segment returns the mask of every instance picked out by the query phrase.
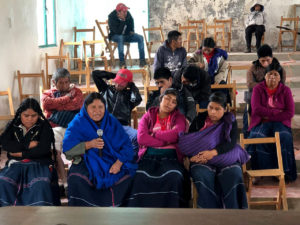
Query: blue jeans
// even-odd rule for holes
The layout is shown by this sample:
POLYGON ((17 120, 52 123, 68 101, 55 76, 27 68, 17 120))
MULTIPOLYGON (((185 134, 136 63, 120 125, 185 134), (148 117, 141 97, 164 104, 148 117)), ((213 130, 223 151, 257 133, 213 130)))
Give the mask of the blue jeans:
POLYGON ((135 33, 131 35, 113 35, 111 39, 114 42, 118 43, 118 48, 119 58, 120 62, 124 62, 124 42, 130 42, 128 43, 136 42, 138 43, 139 55, 140 60, 145 60, 144 45, 144 41, 143 36, 135 33))

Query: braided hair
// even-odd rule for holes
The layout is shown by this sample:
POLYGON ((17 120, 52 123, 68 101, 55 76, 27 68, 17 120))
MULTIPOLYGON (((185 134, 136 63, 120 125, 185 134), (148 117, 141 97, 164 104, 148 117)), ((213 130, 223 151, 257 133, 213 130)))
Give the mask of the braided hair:
POLYGON ((55 142, 54 133, 49 122, 45 117, 37 100, 33 98, 28 98, 24 100, 23 100, 17 110, 15 116, 13 120, 8 123, 2 135, 3 138, 11 129, 12 129, 15 124, 21 124, 21 113, 27 110, 27 109, 31 109, 37 113, 38 113, 38 116, 42 119, 45 124, 51 128, 51 142, 53 151, 54 163, 56 162, 56 157, 57 153, 55 147, 55 142))

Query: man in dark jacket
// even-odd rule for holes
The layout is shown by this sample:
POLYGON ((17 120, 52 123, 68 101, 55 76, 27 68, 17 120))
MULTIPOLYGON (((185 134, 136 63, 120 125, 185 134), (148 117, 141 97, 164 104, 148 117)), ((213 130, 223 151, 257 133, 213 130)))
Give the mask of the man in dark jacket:
POLYGON ((95 83, 99 91, 99 93, 103 95, 106 101, 107 109, 112 115, 116 117, 123 126, 124 129, 128 135, 133 145, 134 150, 138 151, 137 136, 137 131, 130 127, 131 121, 131 113, 133 109, 141 103, 142 99, 138 89, 133 82, 133 76, 132 72, 126 69, 120 69, 117 74, 105 71, 96 70, 92 72, 92 76, 95 83), (108 80, 113 78, 115 85, 108 85, 104 79, 108 80))
POLYGON ((176 88, 180 88, 183 86, 187 88, 190 91, 197 105, 198 103, 200 108, 207 108, 208 103, 208 99, 210 95, 211 91, 211 79, 208 73, 202 69, 195 65, 188 65, 188 66, 176 72, 174 76, 173 82, 173 86, 176 88))
POLYGON ((123 3, 119 3, 114 11, 109 14, 108 18, 109 30, 110 30, 109 35, 109 39, 113 41, 118 43, 118 49, 120 64, 120 68, 127 65, 125 65, 124 56, 124 42, 137 42, 138 44, 139 53, 140 61, 140 67, 144 67, 146 64, 145 60, 144 45, 144 41, 143 36, 142 36, 138 34, 134 33, 134 22, 133 18, 129 12, 128 11, 129 8, 125 5, 123 3))
MULTIPOLYGON (((153 106, 159 106, 159 97, 166 89, 170 88, 174 88, 172 85, 173 79, 172 75, 169 69, 164 67, 157 69, 154 74, 154 78, 155 82, 159 89, 159 90, 150 93, 149 98, 146 105, 146 110, 153 106)), ((179 97, 178 108, 183 115, 191 122, 192 122, 196 115, 196 108, 194 99, 189 91, 183 86, 181 86, 181 88, 177 90, 179 94, 179 97)))
POLYGON ((182 40, 181 33, 175 30, 168 32, 168 39, 166 40, 162 46, 160 46, 155 56, 154 61, 154 71, 155 71, 159 68, 163 67, 167 67, 171 72, 173 77, 175 73, 175 72, 179 70, 187 65, 187 58, 186 60, 187 53, 184 47, 182 47, 182 40))

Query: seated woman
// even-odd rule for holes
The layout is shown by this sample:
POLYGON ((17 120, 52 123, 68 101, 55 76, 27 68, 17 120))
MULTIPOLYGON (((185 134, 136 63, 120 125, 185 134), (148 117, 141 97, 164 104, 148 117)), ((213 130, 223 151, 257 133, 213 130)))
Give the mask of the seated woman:
POLYGON ((189 194, 189 188, 188 177, 181 162, 183 158, 177 150, 178 133, 185 131, 186 123, 185 117, 178 111, 177 106, 178 95, 175 89, 169 87, 160 97, 160 103, 159 107, 151 107, 142 118, 139 124, 138 131, 138 142, 140 146, 139 153, 139 166, 133 184, 132 192, 128 202, 128 206, 133 207, 182 207, 187 206, 189 194))
POLYGON ((135 174, 137 163, 132 163, 134 152, 131 143, 120 122, 107 111, 105 101, 101 94, 94 92, 89 95, 85 100, 84 105, 79 112, 68 126, 63 142, 63 150, 67 159, 73 160, 68 176, 68 204, 71 206, 120 206, 130 189, 132 181, 131 176, 135 174))
MULTIPOLYGON (((293 97, 290 88, 282 84, 283 70, 279 63, 271 63, 266 70, 265 80, 254 87, 251 100, 251 108, 252 108, 250 125, 248 130, 250 131, 249 138, 253 138, 274 136, 275 131, 280 133, 280 139, 283 164, 285 175, 285 179, 288 181, 294 181, 297 177, 296 165, 295 161, 293 141, 293 136, 291 130, 291 121, 295 111, 295 107, 293 97)), ((275 146, 262 144, 260 145, 252 145, 247 148, 248 153, 251 154, 251 163, 252 169, 269 169, 278 168, 275 146)))
POLYGON ((247 199, 243 179, 241 165, 249 160, 249 156, 246 151, 236 144, 238 135, 237 122, 233 114, 229 112, 225 112, 226 104, 226 96, 221 92, 214 92, 209 99, 209 104, 207 108, 207 112, 199 113, 192 123, 189 129, 190 134, 181 135, 179 139, 179 148, 182 153, 190 157, 190 172, 197 189, 198 195, 197 203, 199 208, 223 208, 240 209, 247 208, 247 199))
POLYGON ((3 150, 7 151, 8 156, 8 160, 5 167, 0 173, 0 206, 47 206, 60 205, 60 201, 57 175, 52 158, 55 158, 54 136, 53 131, 49 123, 43 114, 39 104, 35 99, 27 98, 20 105, 13 120, 8 124, 1 137, 3 150), (52 144, 53 151, 50 150, 52 144))
POLYGON ((197 65, 202 69, 208 72, 210 76, 211 80, 211 84, 225 84, 227 79, 226 74, 228 65, 227 61, 228 55, 226 51, 219 48, 216 48, 216 44, 214 40, 213 39, 209 37, 210 38, 205 38, 203 42, 203 46, 201 46, 199 50, 197 50, 189 60, 189 64, 193 64, 197 65))

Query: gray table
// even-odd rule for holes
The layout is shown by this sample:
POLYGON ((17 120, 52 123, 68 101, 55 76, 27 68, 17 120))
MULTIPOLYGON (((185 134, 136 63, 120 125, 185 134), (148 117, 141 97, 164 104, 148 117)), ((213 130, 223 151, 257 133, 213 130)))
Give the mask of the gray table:
POLYGON ((84 225, 89 224, 94 225, 112 225, 110 224, 119 225, 123 224, 134 225, 197 225, 201 224, 210 225, 264 225, 268 224, 277 225, 300 225, 300 212, 294 211, 245 210, 222 210, 214 209, 210 210, 206 209, 160 209, 138 208, 98 208, 76 207, 5 207, 0 209, 0 225, 7 225, 84 225))

